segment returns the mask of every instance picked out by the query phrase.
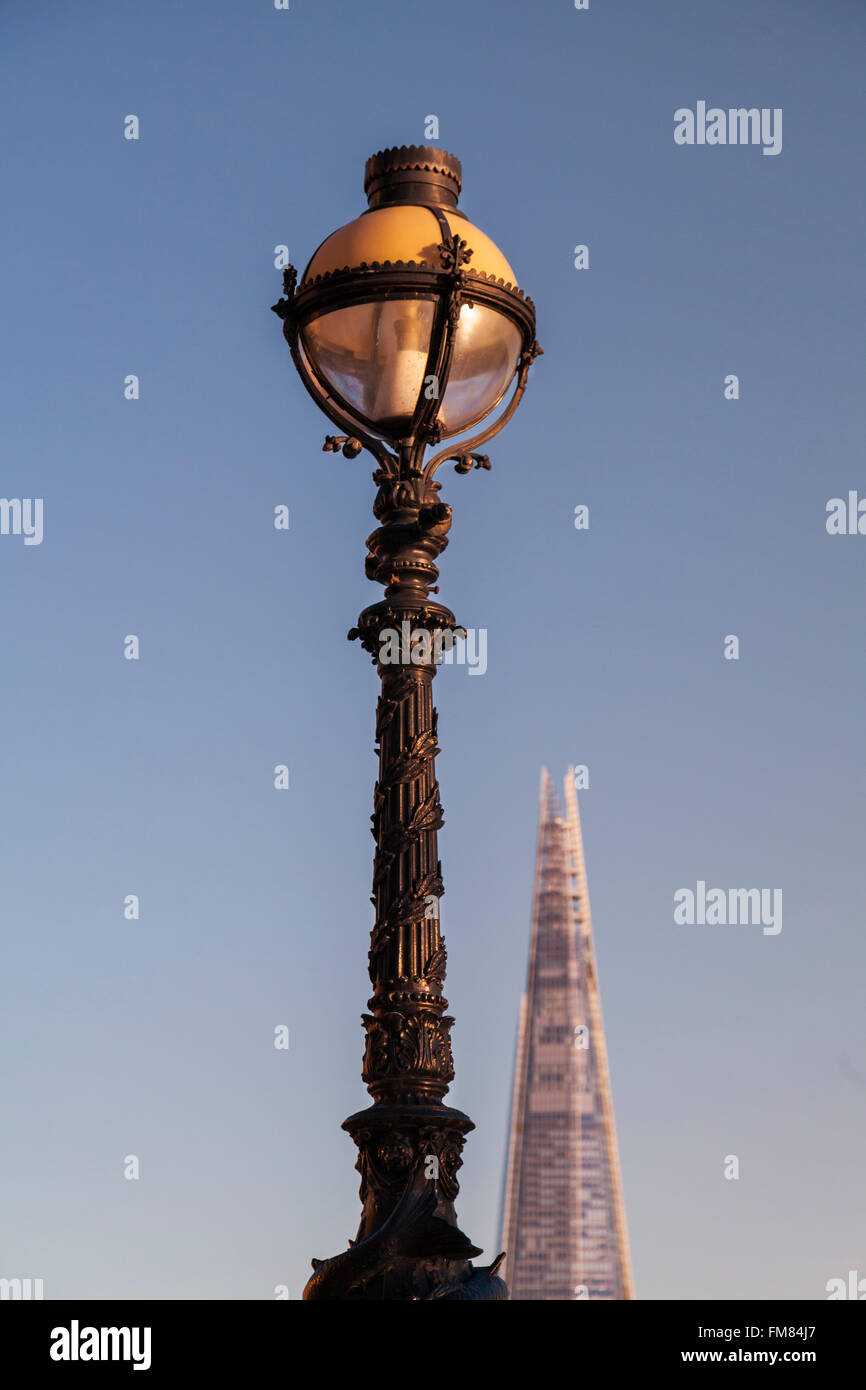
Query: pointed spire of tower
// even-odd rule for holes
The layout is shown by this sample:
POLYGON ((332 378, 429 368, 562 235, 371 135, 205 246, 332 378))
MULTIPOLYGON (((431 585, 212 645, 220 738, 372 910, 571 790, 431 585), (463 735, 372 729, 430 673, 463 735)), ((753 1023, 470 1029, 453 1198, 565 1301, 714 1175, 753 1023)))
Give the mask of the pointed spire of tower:
POLYGON ((547 768, 541 774, 540 811, 527 992, 522 1001, 516 1058, 508 1161, 503 1206, 502 1245, 507 1255, 506 1275, 513 1299, 631 1299, 632 1283, 582 842, 573 769, 566 775, 564 818, 547 768))
POLYGON ((547 767, 543 766, 541 770, 539 802, 540 806, 540 815, 539 830, 546 821, 554 820, 562 815, 557 796, 554 782, 547 767))

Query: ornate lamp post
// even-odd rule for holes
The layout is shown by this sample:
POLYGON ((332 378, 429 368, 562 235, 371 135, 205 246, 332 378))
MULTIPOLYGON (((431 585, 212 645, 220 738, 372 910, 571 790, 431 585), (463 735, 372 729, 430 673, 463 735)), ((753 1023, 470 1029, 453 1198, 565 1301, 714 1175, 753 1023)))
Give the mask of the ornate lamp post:
POLYGON ((385 586, 384 599, 365 609, 348 637, 359 640, 377 665, 382 684, 376 719, 379 765, 372 819, 376 847, 373 876, 375 919, 368 958, 373 991, 368 1007, 363 1077, 375 1103, 343 1122, 358 1147, 363 1211, 357 1239, 344 1254, 315 1264, 304 1298, 404 1299, 508 1297, 495 1268, 474 1269, 469 1258, 481 1253, 457 1227, 454 1206, 464 1136, 474 1127, 468 1116, 442 1103, 454 1073, 444 986, 446 953, 439 927, 438 902, 443 892, 436 833, 443 823, 436 775, 437 721, 431 686, 442 651, 457 630, 454 614, 429 596, 438 592, 436 560, 446 546, 452 508, 439 501, 438 467, 454 461, 458 473, 491 466, 479 448, 502 428, 517 407, 536 355, 534 305, 516 286, 516 277, 498 248, 457 209, 462 167, 455 157, 437 149, 413 146, 389 149, 368 159, 364 178, 369 209, 321 243, 299 281, 293 266, 284 271, 284 297, 275 306, 298 373, 317 404, 342 433, 326 438, 324 448, 354 459, 365 448, 376 461, 374 514, 380 524, 367 541, 366 575, 385 586), (425 451, 481 425, 514 387, 503 413, 463 443, 446 445, 425 462, 425 451))

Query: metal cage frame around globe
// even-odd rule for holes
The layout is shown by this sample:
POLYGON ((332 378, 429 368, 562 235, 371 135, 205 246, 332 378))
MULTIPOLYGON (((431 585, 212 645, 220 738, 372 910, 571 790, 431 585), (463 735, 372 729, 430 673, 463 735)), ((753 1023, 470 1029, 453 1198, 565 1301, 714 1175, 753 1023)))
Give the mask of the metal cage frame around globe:
POLYGON ((316 404, 335 424, 375 454, 383 442, 404 454, 417 452, 444 439, 456 440, 493 414, 517 377, 516 389, 505 412, 481 434, 465 442, 467 452, 498 433, 516 409, 525 386, 529 368, 539 350, 535 341, 535 311, 533 301, 512 284, 466 267, 473 249, 450 229, 438 210, 430 208, 440 223, 443 239, 439 247, 441 264, 438 268, 426 261, 366 263, 314 276, 295 291, 295 272, 290 266, 283 282, 288 299, 274 307, 283 319, 283 331, 301 380, 316 404), (425 300, 434 305, 426 364, 409 428, 396 433, 383 428, 381 423, 360 412, 327 377, 308 346, 304 331, 313 321, 335 310, 396 300, 425 300), (440 416, 450 377, 460 312, 464 305, 485 307, 501 315, 518 330, 521 345, 511 374, 496 398, 456 430, 443 430, 440 416), (423 387, 433 377, 438 382, 437 394, 428 398, 423 387))

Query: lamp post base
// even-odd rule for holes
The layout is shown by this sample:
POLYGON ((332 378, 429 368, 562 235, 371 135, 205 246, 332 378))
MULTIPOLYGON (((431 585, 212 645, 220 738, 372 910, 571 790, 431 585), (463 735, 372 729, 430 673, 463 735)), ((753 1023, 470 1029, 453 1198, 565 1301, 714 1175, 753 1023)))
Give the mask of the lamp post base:
POLYGON ((506 1284, 495 1274, 503 1256, 488 1268, 475 1269, 469 1260, 482 1252, 458 1229, 453 1202, 459 1188, 456 1179, 464 1137, 474 1126, 466 1114, 435 1102, 420 1103, 380 1102, 348 1118, 342 1127, 351 1134, 360 1151, 356 1166, 361 1175, 360 1194, 364 1207, 357 1238, 346 1252, 322 1263, 314 1261, 314 1273, 304 1292, 304 1299, 398 1301, 457 1300, 498 1300, 508 1298, 506 1284))

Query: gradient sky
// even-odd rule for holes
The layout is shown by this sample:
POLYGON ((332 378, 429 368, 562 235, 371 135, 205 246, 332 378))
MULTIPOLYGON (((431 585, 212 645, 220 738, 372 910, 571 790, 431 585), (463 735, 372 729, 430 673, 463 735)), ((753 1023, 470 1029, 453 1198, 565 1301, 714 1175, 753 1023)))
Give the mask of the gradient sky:
POLYGON ((537 305, 541 357, 517 417, 491 448, 492 473, 440 474, 455 516, 440 595, 464 624, 489 630, 487 674, 445 667, 437 679, 446 936, 457 1077, 449 1098, 473 1116, 457 1213, 472 1239, 494 1255, 517 1009, 525 978, 540 764, 589 766, 581 808, 637 1294, 640 1298, 819 1298, 828 1279, 866 1268, 864 1200, 864 537, 826 534, 826 501, 866 487, 863 457, 864 8, 860 0, 766 0, 556 3, 309 0, 119 3, 3 6, 3 496, 44 498, 44 543, 0 535, 3 745, 1 1276, 44 1278, 45 1297, 271 1298, 277 1283, 299 1298, 311 1260, 343 1250, 359 1219, 354 1147, 339 1123, 369 1100, 360 1079, 370 885, 375 671, 345 632, 379 592, 363 578, 364 539, 373 527, 371 463, 321 453, 328 424, 302 390, 270 306, 280 294, 273 247, 285 242, 300 267, 325 235, 363 210, 363 161, 386 145, 422 142, 428 114, 464 167, 463 210, 499 243, 537 305), (674 145, 674 110, 697 103, 783 108, 783 152, 674 145), (783 931, 674 925, 673 893, 702 879, 712 886, 782 888, 783 931), (292 509, 288 533, 272 529, 277 503, 292 509), (291 790, 273 790, 273 765, 285 762, 291 790), (573 269, 575 244, 590 245, 590 270, 573 269), (140 375, 141 400, 123 399, 126 374, 140 375), (141 660, 122 659, 128 633, 140 636, 141 660), (141 920, 123 919, 128 893, 140 894, 141 920), (740 661, 723 660, 723 639, 740 636, 740 661), (740 400, 722 398, 726 374, 739 374, 740 400), (141 140, 123 140, 128 113, 140 116, 141 140), (590 506, 590 530, 574 531, 576 504, 590 506), (139 1156, 140 1181, 123 1179, 125 1155, 139 1156), (290 1027, 289 1052, 272 1047, 279 1023, 290 1027), (727 1154, 740 1157, 741 1179, 724 1180, 727 1154))

